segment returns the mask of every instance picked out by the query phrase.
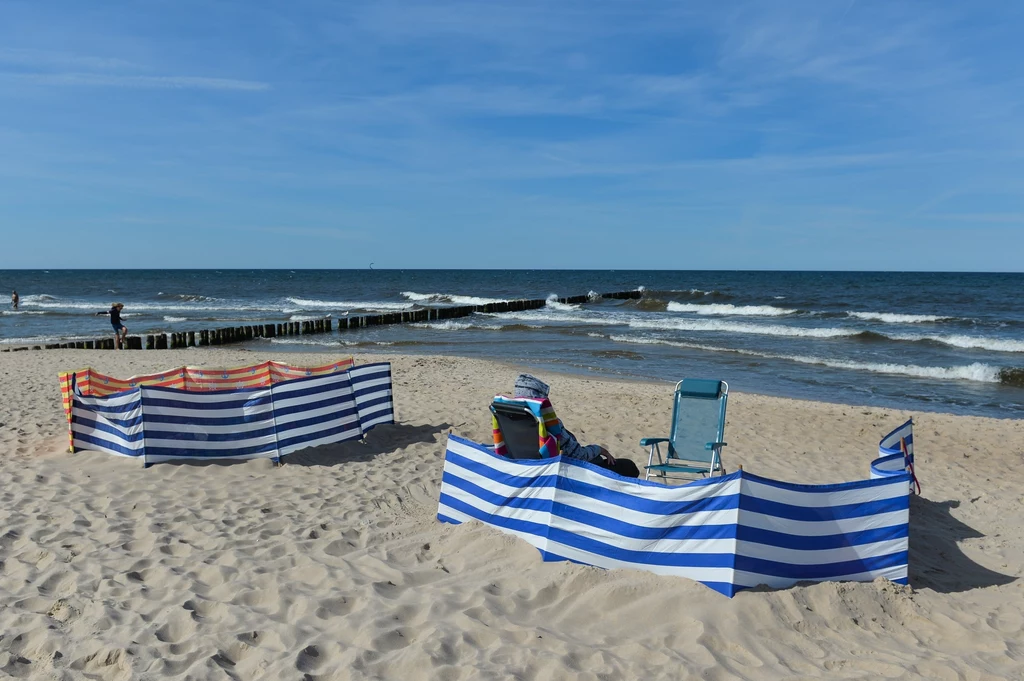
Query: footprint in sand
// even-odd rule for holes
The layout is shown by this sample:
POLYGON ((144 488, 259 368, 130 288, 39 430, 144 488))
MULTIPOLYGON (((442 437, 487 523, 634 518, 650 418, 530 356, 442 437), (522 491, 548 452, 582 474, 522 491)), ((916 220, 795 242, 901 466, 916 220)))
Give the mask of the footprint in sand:
POLYGON ((73 669, 81 670, 87 675, 107 681, 127 681, 132 675, 130 660, 126 650, 122 648, 115 648, 111 649, 102 649, 86 657, 76 661, 71 665, 73 669))
POLYGON ((189 638, 195 633, 196 627, 195 623, 190 614, 184 611, 172 612, 166 623, 159 627, 155 633, 157 639, 162 642, 167 643, 179 643, 189 638))
POLYGON ((317 645, 310 645, 305 648, 297 655, 295 665, 297 670, 304 673, 316 672, 325 662, 317 645))

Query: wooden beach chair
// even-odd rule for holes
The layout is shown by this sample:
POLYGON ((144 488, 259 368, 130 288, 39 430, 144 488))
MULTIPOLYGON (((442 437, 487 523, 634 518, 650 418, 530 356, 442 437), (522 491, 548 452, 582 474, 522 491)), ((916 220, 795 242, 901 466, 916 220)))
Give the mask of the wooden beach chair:
POLYGON ((646 479, 650 479, 653 474, 666 484, 670 478, 697 478, 726 474, 721 461, 721 450, 726 444, 723 440, 727 405, 728 385, 725 381, 701 379, 684 379, 675 386, 671 431, 669 438, 642 438, 639 445, 650 448, 649 462, 646 468, 646 479), (662 443, 666 445, 664 458, 661 449, 662 443))

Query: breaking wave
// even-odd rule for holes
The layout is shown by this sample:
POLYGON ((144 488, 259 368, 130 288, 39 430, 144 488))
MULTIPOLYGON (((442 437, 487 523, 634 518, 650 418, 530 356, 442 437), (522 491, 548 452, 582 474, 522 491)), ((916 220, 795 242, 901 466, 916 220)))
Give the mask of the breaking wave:
POLYGON ((300 314, 292 314, 288 321, 294 322, 309 321, 313 321, 317 320, 331 317, 331 314, 322 315, 324 314, 314 314, 312 315, 308 314, 304 315, 300 314))
POLYGON ((297 345, 335 347, 349 347, 362 344, 358 342, 323 338, 317 339, 283 337, 281 338, 273 338, 269 339, 272 344, 297 345))
POLYGON ((626 326, 637 329, 692 332, 716 332, 798 338, 847 338, 867 342, 931 342, 964 349, 976 349, 997 352, 1024 353, 1024 344, 1022 340, 962 335, 909 334, 887 333, 851 327, 809 327, 715 319, 653 317, 639 313, 598 312, 560 304, 553 306, 549 302, 548 307, 535 311, 503 313, 497 316, 527 321, 611 326, 626 326))
POLYGON ((166 298, 186 302, 208 302, 215 301, 218 299, 198 294, 167 294, 163 292, 158 292, 157 297, 166 298))
POLYGON ((345 347, 349 348, 356 347, 410 347, 426 345, 423 341, 412 340, 392 341, 353 341, 323 338, 305 338, 284 337, 269 339, 272 344, 330 347, 345 347))
POLYGON ((316 309, 339 310, 353 310, 357 309, 374 310, 408 310, 414 307, 414 303, 403 303, 376 301, 330 301, 315 299, 308 299, 288 297, 287 301, 305 310, 316 309))
POLYGON ((969 336, 965 335, 889 335, 885 336, 894 340, 916 342, 933 342, 964 349, 979 349, 997 352, 1017 353, 1024 352, 1024 341, 1011 339, 1005 339, 969 336))
POLYGON ((485 305, 491 303, 506 302, 505 299, 437 293, 420 293, 407 291, 400 294, 409 300, 419 303, 448 303, 456 305, 485 305))
POLYGON ((0 338, 0 344, 7 345, 39 345, 47 343, 93 340, 96 338, 96 333, 91 335, 43 335, 23 337, 5 338, 0 338))
POLYGON ((38 305, 44 303, 57 300, 57 297, 46 294, 33 294, 29 295, 20 296, 20 305, 30 304, 34 304, 38 305))
POLYGON ((472 329, 488 331, 531 331, 545 328, 539 325, 521 324, 501 324, 497 325, 481 324, 467 321, 447 320, 438 321, 414 323, 409 326, 417 328, 423 328, 437 330, 465 330, 472 329))
MULTIPOLYGON (((183 301, 169 302, 134 302, 130 300, 123 300, 126 312, 122 316, 146 312, 228 311, 263 312, 280 312, 280 306, 271 306, 263 304, 254 304, 208 298, 203 302, 187 304, 183 301)), ((103 312, 108 309, 110 302, 88 302, 79 300, 59 298, 43 294, 36 296, 27 296, 21 300, 21 307, 40 308, 44 310, 83 310, 91 312, 103 312)))
POLYGON ((435 322, 410 324, 412 327, 439 330, 447 330, 449 331, 475 329, 488 330, 498 330, 501 328, 477 324, 470 322, 463 322, 452 320, 444 320, 435 322))
POLYGON ((885 323, 898 324, 932 323, 954 319, 952 317, 936 315, 910 314, 889 313, 879 312, 851 312, 845 313, 850 317, 867 321, 877 321, 885 323))
POLYGON ((512 318, 527 321, 541 321, 610 326, 627 326, 631 328, 674 331, 702 331, 768 335, 773 336, 819 338, 850 337, 863 334, 859 329, 793 327, 789 326, 748 323, 714 319, 681 319, 660 317, 655 319, 643 319, 635 314, 595 313, 576 309, 571 305, 534 311, 502 313, 496 316, 503 318, 512 318))
POLYGON ((659 320, 630 320, 627 325, 633 328, 690 331, 703 331, 766 335, 784 337, 826 338, 849 337, 859 335, 861 331, 853 329, 822 327, 801 327, 778 325, 766 325, 710 319, 706 320, 692 319, 663 319, 659 320))
POLYGON ((546 300, 546 307, 553 310, 560 311, 576 311, 580 309, 580 305, 568 304, 559 302, 557 294, 551 293, 546 300))
POLYGON ((875 363, 833 359, 801 355, 787 355, 732 348, 725 348, 702 344, 681 342, 652 338, 638 338, 613 335, 608 338, 616 342, 638 344, 663 345, 714 352, 722 352, 761 358, 795 362, 832 368, 944 380, 968 380, 989 383, 1000 383, 1010 385, 1019 385, 1014 381, 1019 381, 1024 385, 1024 369, 1003 368, 977 362, 967 365, 944 367, 935 367, 889 363, 875 363))
POLYGON ((747 316, 782 316, 793 314, 796 310, 767 305, 743 305, 739 306, 730 304, 704 304, 682 303, 672 301, 667 304, 667 311, 674 312, 695 313, 701 315, 724 315, 747 316))

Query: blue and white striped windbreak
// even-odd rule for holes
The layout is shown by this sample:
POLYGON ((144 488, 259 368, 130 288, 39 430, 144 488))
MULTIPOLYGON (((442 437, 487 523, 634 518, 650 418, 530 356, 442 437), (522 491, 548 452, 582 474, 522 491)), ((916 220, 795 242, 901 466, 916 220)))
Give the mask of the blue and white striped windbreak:
POLYGON ((359 366, 342 373, 284 381, 269 387, 220 391, 190 392, 176 389, 145 386, 104 397, 73 395, 71 427, 74 447, 141 459, 146 465, 172 460, 278 458, 301 448, 361 438, 375 425, 394 422, 391 373, 389 362, 359 366))
POLYGON ((545 560, 569 560, 606 568, 633 568, 694 579, 728 596, 757 585, 784 587, 803 581, 851 580, 868 581, 881 577, 906 584, 908 573, 909 474, 902 472, 875 479, 829 485, 799 485, 772 480, 741 471, 676 487, 625 478, 587 463, 565 457, 534 460, 513 460, 497 456, 488 447, 451 435, 448 440, 437 518, 454 524, 476 519, 537 546, 545 560))
POLYGON ((912 418, 882 438, 879 445, 879 458, 871 463, 871 478, 878 478, 899 474, 904 472, 909 473, 911 491, 915 486, 920 494, 920 488, 914 469, 914 449, 913 424, 912 418))

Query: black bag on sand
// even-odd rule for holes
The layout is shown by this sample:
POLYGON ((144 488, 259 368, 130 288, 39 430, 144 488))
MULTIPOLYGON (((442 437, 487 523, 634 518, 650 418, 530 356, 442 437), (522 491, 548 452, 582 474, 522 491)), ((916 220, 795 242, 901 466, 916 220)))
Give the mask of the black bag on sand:
POLYGON ((606 469, 610 470, 623 477, 638 478, 640 474, 639 469, 633 461, 628 459, 616 459, 614 464, 610 464, 603 458, 599 458, 593 462, 606 469))

